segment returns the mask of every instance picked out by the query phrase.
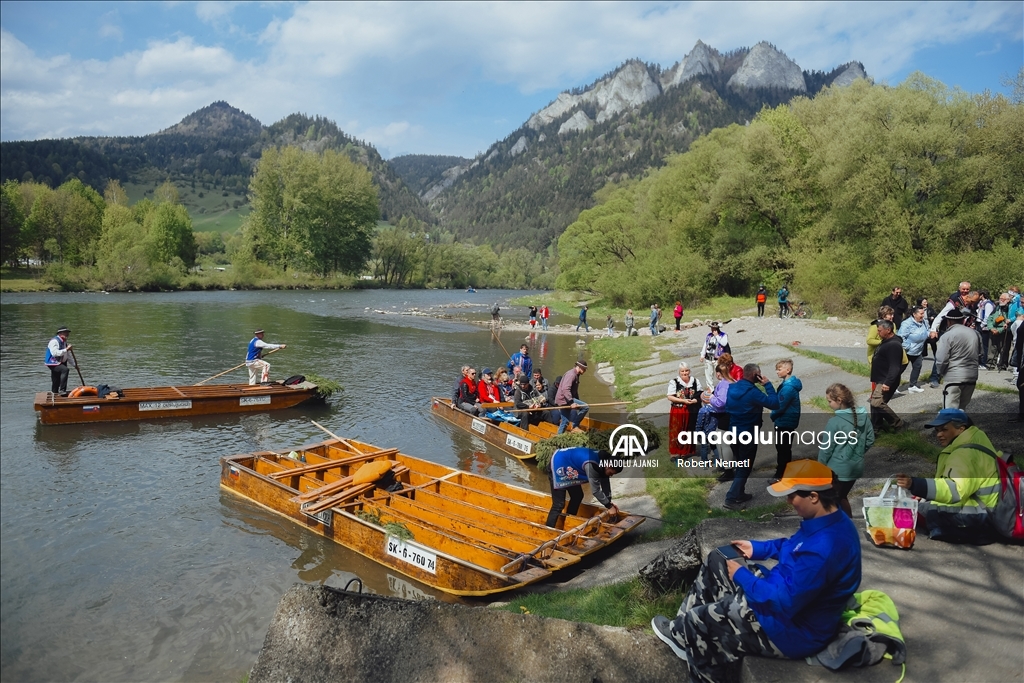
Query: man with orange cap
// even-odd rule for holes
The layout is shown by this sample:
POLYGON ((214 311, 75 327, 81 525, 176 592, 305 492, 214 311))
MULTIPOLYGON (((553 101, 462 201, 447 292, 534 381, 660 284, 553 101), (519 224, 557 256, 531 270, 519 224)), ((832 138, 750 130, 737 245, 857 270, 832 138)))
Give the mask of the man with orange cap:
POLYGON ((651 621, 655 634, 688 664, 690 681, 721 681, 727 679, 727 666, 746 655, 799 659, 818 653, 837 635, 846 603, 858 588, 861 580, 861 556, 859 535, 851 519, 839 508, 833 473, 827 466, 812 460, 799 460, 788 463, 782 479, 767 489, 775 497, 785 497, 804 521, 792 537, 765 541, 738 540, 711 552, 673 620, 658 615, 651 621), (778 564, 769 570, 746 560, 778 559, 778 564))

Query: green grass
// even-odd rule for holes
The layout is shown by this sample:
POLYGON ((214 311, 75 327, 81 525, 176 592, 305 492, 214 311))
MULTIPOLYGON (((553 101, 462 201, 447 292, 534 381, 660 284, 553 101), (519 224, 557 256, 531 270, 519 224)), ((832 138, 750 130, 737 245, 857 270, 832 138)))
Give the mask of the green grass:
POLYGON ((60 291, 58 286, 42 279, 45 272, 42 268, 18 268, 2 267, 0 271, 0 291, 9 292, 60 291))
MULTIPOLYGON (((636 368, 638 362, 651 360, 654 353, 654 338, 648 336, 642 337, 631 337, 605 338, 594 340, 588 346, 594 363, 609 362, 614 366, 616 375, 615 396, 617 400, 634 402, 632 410, 658 399, 658 396, 648 401, 637 401, 637 395, 642 388, 637 387, 631 382, 629 373, 636 368)), ((659 352, 663 361, 665 354, 659 352)))
POLYGON ((839 358, 818 352, 794 346, 790 346, 779 344, 779 346, 803 356, 815 359, 839 368, 851 374, 857 375, 865 377, 870 377, 870 366, 865 362, 856 361, 839 358))
POLYGON ((896 433, 876 433, 875 446, 881 446, 891 448, 899 452, 919 456, 935 463, 942 448, 930 443, 926 438, 916 431, 908 430, 896 433))
POLYGON ((808 402, 812 405, 826 412, 834 412, 829 404, 827 399, 823 396, 813 396, 808 399, 808 402))
MULTIPOLYGON (((184 205, 192 218, 194 231, 233 233, 239 228, 250 211, 245 191, 227 190, 216 188, 205 189, 199 182, 193 191, 191 182, 175 181, 174 184, 184 205), (239 206, 235 208, 235 202, 239 202, 239 206), (226 190, 228 196, 223 196, 226 190)), ((164 182, 166 176, 153 176, 140 179, 140 182, 123 183, 123 187, 132 203, 148 198, 153 201, 155 188, 164 182)))
POLYGON ((528 594, 512 601, 500 609, 518 614, 525 613, 552 618, 622 627, 633 627, 648 626, 655 615, 674 615, 685 594, 681 592, 671 592, 655 597, 650 596, 637 577, 627 582, 587 589, 576 589, 540 594, 528 594))
MULTIPOLYGON (((646 540, 680 536, 707 518, 732 518, 758 520, 766 515, 782 512, 789 508, 784 501, 776 504, 737 511, 710 508, 707 501, 708 495, 718 482, 712 477, 692 477, 687 469, 677 467, 669 458, 666 444, 651 455, 657 458, 659 465, 657 471, 647 470, 646 475, 647 493, 655 499, 662 513, 661 518, 665 523, 659 530, 644 534, 646 540)), ((668 440, 665 436, 663 444, 668 440)))

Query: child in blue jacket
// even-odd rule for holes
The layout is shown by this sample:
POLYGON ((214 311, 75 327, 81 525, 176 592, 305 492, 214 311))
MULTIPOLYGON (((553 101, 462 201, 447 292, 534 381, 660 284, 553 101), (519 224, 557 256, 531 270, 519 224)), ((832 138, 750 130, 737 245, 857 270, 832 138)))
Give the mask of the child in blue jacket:
POLYGON ((776 410, 771 411, 770 415, 775 427, 774 440, 777 453, 777 467, 774 477, 776 481, 781 479, 788 463, 792 461, 792 439, 795 431, 799 425, 801 409, 799 393, 802 389, 802 382, 793 375, 793 361, 789 359, 784 359, 777 362, 775 367, 778 377, 782 380, 778 386, 777 391, 780 407, 776 410))

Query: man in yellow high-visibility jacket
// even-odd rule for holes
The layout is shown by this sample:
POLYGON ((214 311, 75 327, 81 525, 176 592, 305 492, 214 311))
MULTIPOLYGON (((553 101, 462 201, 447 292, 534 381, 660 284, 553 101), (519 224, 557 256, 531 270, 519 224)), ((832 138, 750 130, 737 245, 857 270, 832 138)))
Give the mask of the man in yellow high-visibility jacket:
POLYGON ((897 474, 897 484, 923 500, 918 509, 927 526, 930 538, 952 542, 987 543, 998 539, 994 527, 989 523, 987 510, 995 508, 998 500, 1000 483, 997 465, 992 454, 997 454, 988 436, 975 426, 963 410, 948 408, 940 411, 935 419, 924 426, 935 428, 937 437, 944 449, 939 453, 935 478, 911 477, 905 474, 897 474))

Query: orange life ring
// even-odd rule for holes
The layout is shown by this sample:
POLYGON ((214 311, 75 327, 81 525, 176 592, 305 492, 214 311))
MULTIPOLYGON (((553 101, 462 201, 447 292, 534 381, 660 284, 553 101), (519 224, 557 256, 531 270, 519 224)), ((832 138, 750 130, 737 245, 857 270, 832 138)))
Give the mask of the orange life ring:
POLYGON ((69 398, 75 398, 87 396, 98 396, 98 391, 97 387, 91 386, 81 386, 71 391, 68 395, 69 398))

